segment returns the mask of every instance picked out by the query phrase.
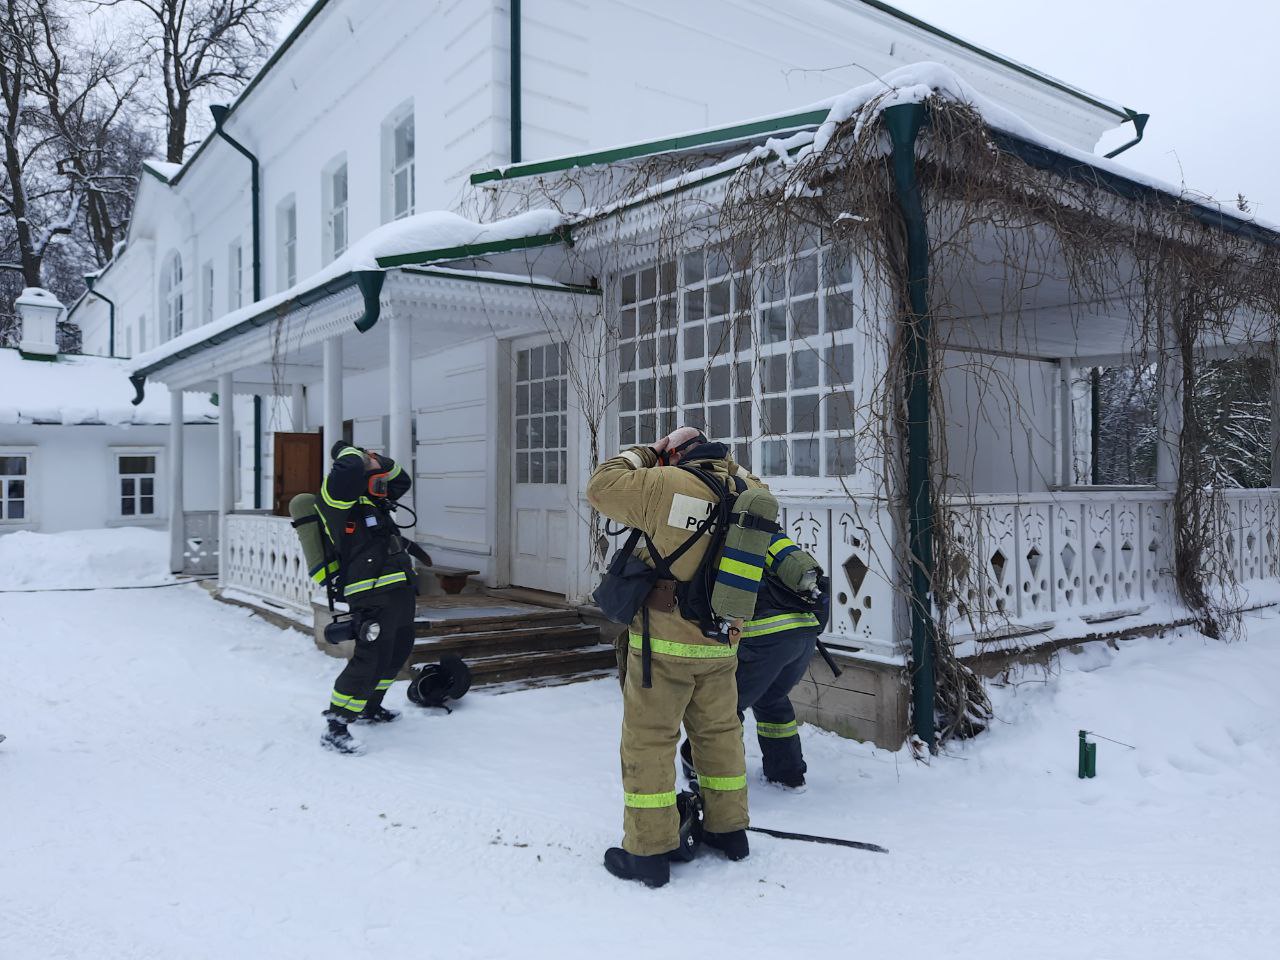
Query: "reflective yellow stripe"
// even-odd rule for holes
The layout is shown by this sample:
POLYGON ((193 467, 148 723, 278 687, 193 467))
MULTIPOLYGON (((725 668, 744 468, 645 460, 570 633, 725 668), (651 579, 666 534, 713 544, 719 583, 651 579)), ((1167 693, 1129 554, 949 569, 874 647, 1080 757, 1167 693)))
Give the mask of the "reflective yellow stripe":
POLYGON ((344 587, 344 595, 349 596, 379 587, 400 583, 407 582, 407 575, 401 571, 374 579, 361 580, 344 587))
POLYGON ((363 699, 359 699, 341 694, 335 690, 331 693, 331 704, 340 708, 359 712, 366 706, 367 700, 363 699))
POLYGON ((760 581, 764 569, 756 565, 742 562, 725 556, 721 558, 719 565, 719 571, 737 575, 752 581, 760 581))
MULTIPOLYGON (((658 809, 676 805, 676 794, 674 790, 669 792, 655 793, 624 793, 624 806, 641 809, 658 809)), ((743 780, 745 786, 745 776, 743 780)))
POLYGON ((402 471, 399 463, 396 463, 394 467, 387 475, 387 480, 389 481, 399 475, 402 471))
MULTIPOLYGON (((738 646, 727 644, 694 644, 668 641, 659 638, 651 637, 650 644, 652 652, 673 656, 700 659, 726 658, 736 656, 738 646)), ((637 650, 642 650, 642 636, 634 632, 629 632, 630 646, 637 650)))
POLYGON ((323 582, 327 575, 325 569, 321 568, 311 575, 311 579, 318 584, 323 582))
POLYGON ((813 613, 797 612, 749 621, 744 625, 741 634, 743 639, 767 635, 801 627, 818 627, 818 619, 813 613))
POLYGON ((771 559, 780 551, 791 546, 796 546, 790 538, 784 536, 773 541, 767 549, 766 555, 771 559))
POLYGON ((390 688, 394 681, 394 679, 390 679, 379 681, 376 688, 379 691, 384 691, 390 688))
POLYGON ((793 720, 787 723, 770 723, 757 721, 756 727, 758 736, 769 739, 782 739, 798 735, 798 729, 797 722, 793 720))
POLYGON ((745 775, 726 777, 716 777, 708 776, 698 773, 698 783, 701 788, 719 791, 731 791, 745 789, 747 784, 745 775))
POLYGON ((336 460, 349 455, 354 455, 358 457, 363 461, 364 457, 364 453, 360 450, 352 446, 348 446, 339 451, 338 457, 333 458, 336 460))
POLYGON ((353 500, 349 501, 338 500, 330 495, 327 488, 327 476, 322 483, 321 491, 322 497, 326 504, 335 509, 343 510, 350 509, 357 501, 353 500))

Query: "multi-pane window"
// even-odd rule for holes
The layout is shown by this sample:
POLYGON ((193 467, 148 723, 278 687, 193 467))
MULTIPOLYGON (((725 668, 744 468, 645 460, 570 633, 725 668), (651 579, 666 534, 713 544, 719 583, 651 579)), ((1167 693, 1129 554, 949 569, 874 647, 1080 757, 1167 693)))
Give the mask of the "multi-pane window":
POLYGON ((329 254, 331 259, 341 255, 346 250, 348 243, 348 180, 347 165, 344 161, 330 174, 327 185, 328 229, 329 254))
POLYGON ((152 455, 119 455, 118 460, 119 488, 120 496, 120 515, 124 517, 155 515, 156 456, 152 455))
POLYGON ((415 131, 413 113, 409 112, 395 123, 392 132, 390 181, 393 219, 399 219, 413 214, 415 206, 415 131))
POLYGON ((228 310, 239 309, 243 304, 243 248, 241 240, 237 239, 230 244, 228 260, 228 310))
POLYGON ((184 309, 184 302, 182 285, 183 276, 181 256, 174 250, 166 260, 161 279, 162 340, 168 340, 181 334, 183 329, 184 309))
POLYGON ((517 351, 515 392, 516 478, 518 483, 545 484, 565 484, 567 477, 567 362, 564 344, 554 343, 517 351))
POLYGON ((279 289, 286 289, 294 286, 297 281, 297 223, 295 198, 291 195, 282 202, 277 209, 278 253, 278 273, 279 289))
POLYGON ((702 428, 713 438, 730 444, 736 459, 765 476, 846 476, 854 468, 853 401, 848 388, 853 374, 852 256, 846 251, 812 242, 799 244, 800 251, 780 262, 743 269, 744 264, 732 264, 722 247, 710 247, 619 277, 619 438, 622 444, 650 443, 680 423, 702 428))
POLYGON ((210 323, 214 316, 214 272, 212 262, 206 262, 203 266, 201 271, 202 283, 202 305, 203 323, 210 323))
POLYGON ((25 455, 0 454, 0 520, 22 521, 27 518, 27 497, 28 459, 25 455))

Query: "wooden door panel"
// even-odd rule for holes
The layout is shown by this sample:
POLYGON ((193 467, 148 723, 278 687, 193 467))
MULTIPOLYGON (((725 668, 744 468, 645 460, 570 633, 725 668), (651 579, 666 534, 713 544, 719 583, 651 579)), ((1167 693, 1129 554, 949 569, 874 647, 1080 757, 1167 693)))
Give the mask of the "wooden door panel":
POLYGON ((293 496, 303 492, 318 493, 323 473, 322 437, 317 433, 302 433, 276 432, 274 436, 274 495, 273 512, 277 515, 288 516, 288 505, 293 496))

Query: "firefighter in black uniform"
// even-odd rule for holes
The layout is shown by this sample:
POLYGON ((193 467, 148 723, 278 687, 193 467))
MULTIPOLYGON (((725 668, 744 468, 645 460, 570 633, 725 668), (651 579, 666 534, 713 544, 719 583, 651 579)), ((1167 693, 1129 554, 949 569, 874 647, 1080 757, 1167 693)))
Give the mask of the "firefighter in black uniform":
POLYGON ((318 506, 325 532, 339 561, 335 585, 351 608, 355 635, 355 652, 335 682, 325 716, 329 722, 321 745, 346 755, 361 752, 363 746, 348 733, 350 722, 387 723, 400 715, 382 705, 382 699, 412 651, 415 598, 412 563, 390 514, 390 506, 406 494, 412 482, 401 466, 389 458, 340 442, 332 448, 333 464, 322 485, 318 506))

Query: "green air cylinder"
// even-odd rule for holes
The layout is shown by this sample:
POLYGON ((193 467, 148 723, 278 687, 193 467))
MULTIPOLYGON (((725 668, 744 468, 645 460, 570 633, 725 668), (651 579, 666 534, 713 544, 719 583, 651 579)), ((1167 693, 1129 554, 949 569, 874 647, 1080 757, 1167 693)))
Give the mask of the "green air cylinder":
POLYGON ((317 508, 318 498, 313 493, 301 493, 291 499, 289 506, 292 522, 301 544, 310 578, 317 584, 325 584, 329 576, 337 571, 337 562, 329 559, 321 518, 317 508))
POLYGON ((797 593, 807 593, 815 587, 822 570, 817 560, 787 537, 779 534, 774 537, 768 549, 768 556, 773 574, 783 586, 797 593))
POLYGON ((773 536, 777 531, 778 503, 768 490, 758 488, 748 490, 738 495, 733 506, 733 521, 728 525, 711 595, 711 607, 716 616, 724 620, 749 619, 754 613, 757 592, 763 575, 767 551, 773 536))

